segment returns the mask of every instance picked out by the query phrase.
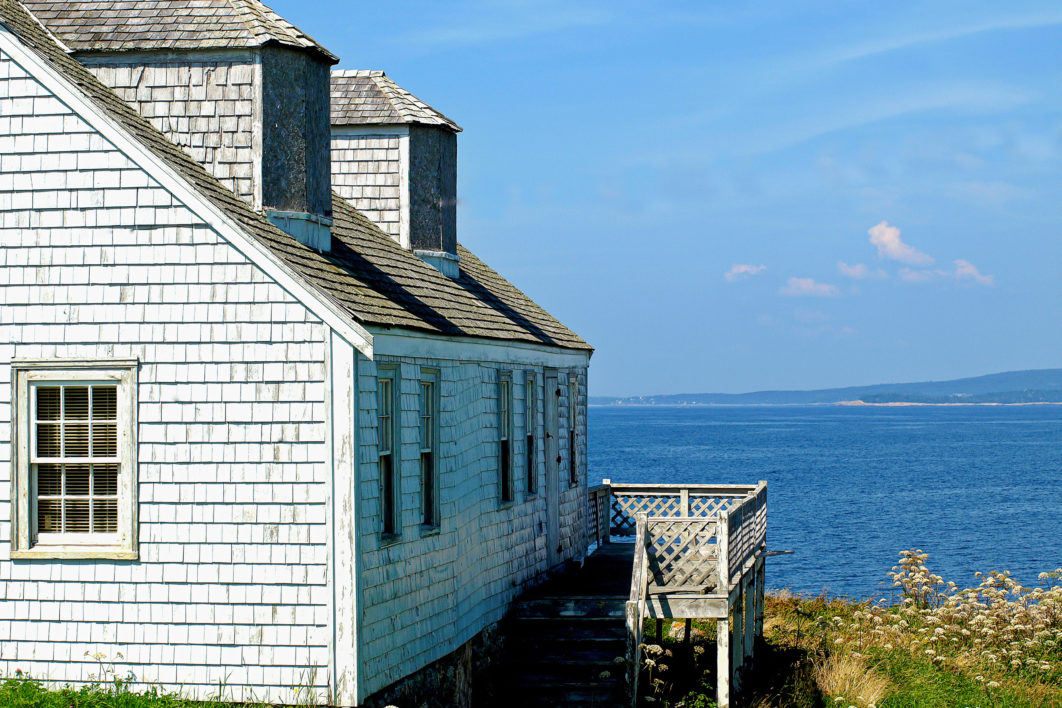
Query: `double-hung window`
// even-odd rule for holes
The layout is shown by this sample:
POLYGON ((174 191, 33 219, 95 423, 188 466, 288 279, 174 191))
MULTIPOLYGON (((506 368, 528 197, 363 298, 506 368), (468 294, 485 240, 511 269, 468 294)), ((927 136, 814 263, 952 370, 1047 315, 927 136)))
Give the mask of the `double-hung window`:
POLYGON ((422 371, 420 385, 419 417, 420 459, 422 510, 422 524, 427 527, 438 527, 440 523, 438 503, 437 446, 436 433, 438 402, 437 373, 422 371))
POLYGON ((498 428, 499 432, 499 470, 500 498, 503 503, 513 502, 511 427, 512 411, 512 386, 511 375, 507 372, 500 373, 498 390, 499 400, 498 410, 499 414, 498 428))
POLYGON ((578 401, 578 378, 573 374, 569 377, 568 396, 568 447, 569 481, 571 487, 579 484, 577 449, 577 423, 579 414, 578 401))
POLYGON ((393 536, 399 534, 399 507, 400 491, 399 487, 398 440, 397 432, 395 371, 381 368, 378 377, 378 427, 379 443, 378 456, 381 485, 381 531, 384 536, 393 536))
POLYGON ((536 378, 533 373, 527 373, 525 387, 525 430, 526 434, 525 451, 526 492, 529 497, 537 494, 537 473, 535 445, 536 413, 536 405, 535 388, 536 378))
POLYGON ((14 405, 15 513, 13 558, 49 557, 62 558, 136 558, 136 361, 41 361, 17 360, 12 363, 14 374, 14 405))

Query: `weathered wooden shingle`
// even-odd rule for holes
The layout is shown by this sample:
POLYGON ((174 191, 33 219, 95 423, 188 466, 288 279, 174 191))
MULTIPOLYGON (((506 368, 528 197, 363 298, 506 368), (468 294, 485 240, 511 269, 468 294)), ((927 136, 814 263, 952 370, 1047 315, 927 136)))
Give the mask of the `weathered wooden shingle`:
POLYGON ((17 0, 0 0, 0 22, 74 85, 135 138, 178 173, 252 237, 258 239, 317 290, 346 310, 353 320, 363 325, 406 328, 436 333, 538 343, 572 349, 590 350, 590 346, 463 247, 459 247, 461 277, 455 281, 445 276, 396 243, 340 197, 333 194, 333 252, 325 254, 312 250, 270 223, 217 180, 203 166, 180 149, 78 62, 69 56, 17 0))
POLYGON ((23 4, 54 34, 73 51, 135 51, 173 49, 210 49, 255 47, 273 43, 316 51, 334 62, 336 58, 308 35, 292 25, 257 0, 65 0, 61 2, 46 0, 26 0, 23 4))
POLYGON ((382 71, 348 70, 332 71, 331 80, 331 118, 333 126, 379 124, 416 124, 444 126, 458 133, 462 129, 453 121, 398 85, 382 71))

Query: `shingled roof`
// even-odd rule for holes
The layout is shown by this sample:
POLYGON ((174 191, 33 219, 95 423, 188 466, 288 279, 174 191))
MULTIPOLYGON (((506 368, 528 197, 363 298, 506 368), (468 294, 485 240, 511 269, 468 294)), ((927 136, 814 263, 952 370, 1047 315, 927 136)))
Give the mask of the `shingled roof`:
POLYGON ((286 21, 258 0, 66 0, 60 1, 26 0, 22 3, 57 37, 73 51, 132 51, 241 48, 256 47, 271 43, 316 51, 334 64, 338 59, 308 35, 286 21))
POLYGON ((459 133, 462 129, 453 121, 398 85, 382 71, 350 70, 333 70, 331 77, 331 119, 334 126, 375 124, 380 125, 409 124, 438 125, 446 127, 459 133))
POLYGON ((528 342, 589 351, 590 346, 467 250, 460 246, 461 276, 452 280, 401 247, 338 195, 333 195, 333 249, 328 255, 312 250, 269 222, 209 174, 203 166, 181 150, 62 49, 16 0, 0 0, 0 22, 91 100, 99 108, 238 225, 246 233, 263 244, 315 290, 347 312, 353 321, 366 326, 397 327, 443 334, 528 342))

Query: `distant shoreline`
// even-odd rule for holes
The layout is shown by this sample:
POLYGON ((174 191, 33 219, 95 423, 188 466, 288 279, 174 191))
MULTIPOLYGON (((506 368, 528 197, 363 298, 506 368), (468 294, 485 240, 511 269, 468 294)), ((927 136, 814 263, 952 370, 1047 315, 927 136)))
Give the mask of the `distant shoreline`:
POLYGON ((852 407, 1002 407, 1029 406, 1062 406, 1062 401, 1008 402, 911 402, 904 401, 886 402, 866 402, 859 400, 844 401, 797 403, 698 403, 694 402, 684 403, 589 403, 587 407, 596 408, 670 408, 711 407, 729 408, 738 407, 829 407, 833 406, 852 407))
POLYGON ((827 405, 848 406, 901 407, 914 406, 937 406, 941 407, 970 406, 1029 406, 1062 405, 1062 401, 1003 402, 910 402, 906 401, 884 402, 867 402, 860 400, 853 400, 849 401, 840 401, 827 405))

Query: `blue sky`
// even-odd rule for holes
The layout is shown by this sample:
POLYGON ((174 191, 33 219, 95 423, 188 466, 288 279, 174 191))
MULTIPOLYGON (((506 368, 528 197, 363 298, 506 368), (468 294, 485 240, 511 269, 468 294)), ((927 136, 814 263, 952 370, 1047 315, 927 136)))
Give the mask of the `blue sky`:
POLYGON ((459 141, 459 239, 597 348, 591 366, 591 394, 607 395, 807 388, 966 376, 1005 370, 1062 366, 1062 7, 1055 3, 898 2, 646 3, 624 2, 302 2, 274 0, 272 7, 341 57, 343 68, 383 69, 397 82, 463 125, 459 141))

